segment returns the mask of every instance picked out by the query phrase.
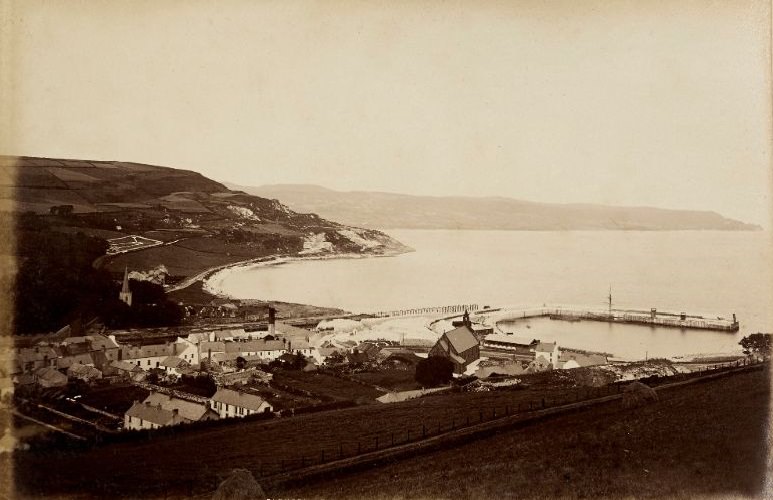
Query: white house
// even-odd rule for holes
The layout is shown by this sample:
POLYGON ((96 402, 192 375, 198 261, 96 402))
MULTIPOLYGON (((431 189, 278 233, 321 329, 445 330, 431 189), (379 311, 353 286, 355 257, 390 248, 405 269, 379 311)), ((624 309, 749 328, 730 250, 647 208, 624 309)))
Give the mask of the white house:
POLYGON ((544 342, 540 342, 534 347, 535 359, 541 356, 549 363, 552 365, 553 369, 557 369, 559 366, 559 359, 560 351, 557 342, 548 343, 544 342))
POLYGON ((161 361, 159 368, 163 369, 167 374, 171 374, 179 376, 183 374, 189 366, 187 362, 177 356, 170 356, 161 361))
POLYGON ((270 340, 258 339, 260 340, 229 342, 225 343, 225 352, 232 355, 235 354, 240 356, 251 355, 256 355, 265 360, 270 361, 279 357, 287 351, 287 342, 279 340, 270 340))
POLYGON ((178 337, 174 344, 174 355, 183 360, 191 366, 195 366, 199 365, 200 359, 200 353, 198 345, 183 338, 178 337))
POLYGON ((253 414, 272 411, 273 407, 260 396, 223 388, 218 390, 212 397, 210 403, 210 407, 222 418, 242 417, 253 414))
POLYGON ((141 346, 124 346, 121 348, 120 359, 134 364, 145 370, 153 368, 159 368, 162 361, 168 357, 174 355, 174 344, 157 344, 141 346))
POLYGON ((152 406, 156 406, 160 405, 162 409, 169 411, 177 410, 178 414, 183 418, 184 423, 211 420, 218 419, 218 415, 209 407, 207 403, 201 403, 182 399, 158 392, 151 392, 142 404, 149 404, 152 406))
POLYGON ((185 422, 178 409, 166 410, 159 404, 154 405, 147 402, 140 403, 136 401, 128 411, 124 414, 124 429, 130 430, 149 429, 154 429, 165 426, 181 424, 185 422))

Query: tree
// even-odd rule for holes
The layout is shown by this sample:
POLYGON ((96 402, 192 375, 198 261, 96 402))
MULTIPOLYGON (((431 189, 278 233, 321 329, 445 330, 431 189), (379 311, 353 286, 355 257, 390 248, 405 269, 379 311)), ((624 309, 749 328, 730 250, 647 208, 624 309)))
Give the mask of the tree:
POLYGON ((238 356, 235 361, 236 361, 236 366, 238 370, 243 370, 246 366, 246 360, 242 356, 238 356))
POLYGON ((743 352, 748 355, 755 354, 761 354, 766 357, 770 355, 773 348, 773 334, 767 333, 755 333, 741 339, 739 343, 743 348, 743 352))
POLYGON ((454 366, 450 359, 440 356, 430 356, 420 361, 416 366, 415 379, 418 383, 425 387, 434 387, 448 383, 453 377, 454 366))

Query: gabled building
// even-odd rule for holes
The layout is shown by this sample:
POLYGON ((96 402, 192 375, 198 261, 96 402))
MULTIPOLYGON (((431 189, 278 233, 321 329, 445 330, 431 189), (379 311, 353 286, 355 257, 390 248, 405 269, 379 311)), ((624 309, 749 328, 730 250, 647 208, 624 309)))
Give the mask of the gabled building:
POLYGON ((105 371, 105 375, 112 375, 127 379, 136 380, 136 381, 144 379, 145 375, 145 371, 135 364, 128 361, 112 361, 105 371))
POLYGON ((166 358, 174 355, 174 344, 158 344, 139 346, 122 346, 119 359, 123 361, 128 361, 146 370, 153 368, 159 368, 162 361, 166 358))
POLYGON ((221 418, 243 417, 254 414, 265 412, 269 412, 273 410, 273 406, 259 396, 229 389, 220 389, 211 397, 210 406, 221 418))
POLYGON ((553 369, 557 369, 559 366, 559 359, 560 351, 557 342, 541 342, 534 347, 535 359, 542 357, 551 365, 553 369))
POLYGON ((211 420, 215 420, 219 418, 217 413, 212 410, 207 404, 187 400, 156 392, 151 392, 143 402, 152 406, 161 406, 162 409, 170 411, 177 410, 179 416, 184 419, 184 423, 211 420))
POLYGON ((30 373, 40 368, 47 367, 55 367, 60 353, 50 346, 36 346, 32 348, 22 348, 17 350, 15 360, 21 373, 30 373))
POLYGON ((562 350, 560 353, 559 358, 560 368, 565 369, 604 365, 608 363, 608 359, 606 355, 598 353, 588 353, 562 350))
POLYGON ((78 379, 88 383, 102 378, 102 372, 93 366, 85 365, 78 363, 73 363, 67 370, 67 376, 71 379, 78 379))
POLYGON ((449 358, 454 365, 454 373, 461 374, 465 372, 468 365, 480 358, 480 347, 477 339, 472 330, 468 325, 464 325, 443 334, 430 351, 428 356, 441 356, 449 358))
POLYGON ((505 351, 526 356, 532 356, 534 352, 534 348, 539 344, 539 340, 531 338, 517 336, 510 334, 503 334, 499 333, 495 334, 486 335, 483 341, 483 347, 487 349, 505 351))
POLYGON ((177 356, 170 356, 163 359, 160 364, 159 368, 163 369, 167 374, 171 374, 179 376, 189 371, 189 366, 187 362, 177 356))
POLYGON ((179 409, 166 410, 159 404, 153 405, 149 403, 143 403, 135 402, 129 410, 124 414, 124 429, 130 430, 151 429, 172 425, 177 425, 185 422, 185 420, 179 413, 179 409))
POLYGON ((36 383, 42 388, 61 387, 67 385, 68 381, 68 377, 64 374, 52 367, 41 367, 34 371, 35 379, 36 383))

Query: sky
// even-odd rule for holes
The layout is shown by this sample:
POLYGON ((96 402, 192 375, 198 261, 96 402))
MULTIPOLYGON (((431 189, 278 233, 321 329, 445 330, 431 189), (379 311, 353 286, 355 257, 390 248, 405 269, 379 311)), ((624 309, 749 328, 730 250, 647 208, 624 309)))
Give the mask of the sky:
POLYGON ((638 0, 433 2, 429 1, 360 2, 350 1, 54 1, 27 0, 3 4, 6 12, 2 53, 5 119, 3 154, 140 162, 196 170, 213 179, 247 185, 286 183, 317 184, 340 190, 370 190, 429 195, 503 196, 545 202, 580 202, 709 210, 769 227, 773 216, 770 1, 638 0))

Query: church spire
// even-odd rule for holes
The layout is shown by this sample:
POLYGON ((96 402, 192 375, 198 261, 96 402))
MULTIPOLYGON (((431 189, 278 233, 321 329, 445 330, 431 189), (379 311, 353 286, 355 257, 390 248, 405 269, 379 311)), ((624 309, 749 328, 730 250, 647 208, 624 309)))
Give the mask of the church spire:
POLYGON ((119 294, 119 300, 124 301, 127 305, 131 306, 132 300, 132 293, 129 287, 129 282, 128 267, 125 267, 125 271, 123 281, 122 288, 119 294))
POLYGON ((130 292, 128 280, 128 267, 125 267, 125 271, 123 279, 123 283, 121 293, 126 293, 130 292))

